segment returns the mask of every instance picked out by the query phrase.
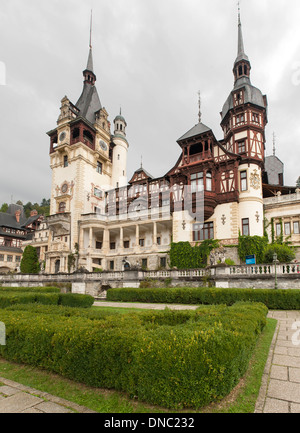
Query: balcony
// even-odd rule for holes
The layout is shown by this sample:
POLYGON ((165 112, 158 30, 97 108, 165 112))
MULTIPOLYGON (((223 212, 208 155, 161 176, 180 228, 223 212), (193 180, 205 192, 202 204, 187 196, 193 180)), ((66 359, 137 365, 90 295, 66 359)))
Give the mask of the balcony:
POLYGON ((217 193, 209 191, 204 191, 202 197, 197 198, 197 193, 195 192, 189 193, 185 199, 185 204, 192 215, 196 215, 197 220, 201 221, 204 217, 204 221, 208 220, 214 213, 216 207, 218 203, 217 198, 217 193))
POLYGON ((49 229, 53 231, 55 237, 56 236, 68 234, 70 233, 71 223, 71 214, 69 213, 57 213, 59 214, 52 215, 48 217, 47 216, 47 221, 49 229))

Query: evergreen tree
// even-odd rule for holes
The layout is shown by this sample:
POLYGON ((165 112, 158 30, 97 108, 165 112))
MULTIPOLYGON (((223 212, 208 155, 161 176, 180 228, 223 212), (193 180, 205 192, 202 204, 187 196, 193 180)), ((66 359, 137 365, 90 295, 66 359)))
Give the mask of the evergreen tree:
POLYGON ((40 270, 40 266, 39 262, 36 248, 33 247, 29 245, 25 249, 22 258, 20 266, 21 273, 28 274, 38 274, 40 270))

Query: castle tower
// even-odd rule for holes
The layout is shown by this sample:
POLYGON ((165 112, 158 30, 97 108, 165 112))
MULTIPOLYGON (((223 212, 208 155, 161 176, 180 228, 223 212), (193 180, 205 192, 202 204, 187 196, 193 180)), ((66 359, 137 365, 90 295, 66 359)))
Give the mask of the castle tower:
POLYGON ((61 109, 56 128, 48 133, 50 140, 50 165, 52 172, 51 201, 50 216, 48 220, 51 235, 50 248, 46 265, 46 272, 67 272, 67 258, 70 253, 74 252, 79 241, 79 222, 83 214, 104 213, 105 209, 105 192, 115 186, 112 181, 113 169, 113 160, 119 160, 115 154, 121 154, 125 166, 114 170, 114 179, 120 171, 126 175, 127 148, 125 130, 126 122, 118 122, 118 128, 122 126, 123 130, 112 136, 107 112, 101 103, 96 86, 97 77, 94 71, 92 46, 90 41, 89 55, 86 68, 83 72, 83 90, 76 104, 72 104, 68 98, 64 97, 61 102, 61 109), (120 149, 124 149, 123 154, 120 149))
POLYGON ((234 87, 223 107, 221 115, 221 124, 224 134, 224 145, 227 150, 233 154, 239 155, 238 183, 239 185, 239 210, 240 232, 245 235, 263 235, 263 208, 262 175, 264 168, 265 144, 265 129, 267 122, 267 97, 262 95, 261 91, 252 85, 250 78, 251 65, 248 56, 245 54, 241 20, 239 12, 238 21, 238 53, 233 67, 234 81, 234 87))

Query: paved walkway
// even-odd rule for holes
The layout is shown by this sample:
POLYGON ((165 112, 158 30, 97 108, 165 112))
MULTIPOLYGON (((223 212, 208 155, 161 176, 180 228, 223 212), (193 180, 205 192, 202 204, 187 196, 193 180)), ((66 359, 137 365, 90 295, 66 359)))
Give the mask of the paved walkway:
MULTIPOLYGON (((273 318, 278 321, 262 380, 262 384, 256 405, 255 413, 300 413, 300 311, 270 311, 268 317, 273 318)), ((0 413, 95 413, 87 408, 43 392, 0 377, 0 413)), ((112 303, 101 301, 94 304, 108 307, 143 308, 164 309, 167 305, 163 304, 112 303)), ((194 309, 198 306, 168 305, 169 308, 178 310, 185 309, 194 309)))
POLYGON ((255 413, 300 413, 300 311, 270 311, 268 317, 278 320, 278 322, 270 350, 268 359, 266 364, 259 396, 256 405, 255 413))
POLYGON ((0 377, 0 413, 96 413, 89 409, 72 402, 63 399, 49 394, 20 384, 4 378, 0 377))

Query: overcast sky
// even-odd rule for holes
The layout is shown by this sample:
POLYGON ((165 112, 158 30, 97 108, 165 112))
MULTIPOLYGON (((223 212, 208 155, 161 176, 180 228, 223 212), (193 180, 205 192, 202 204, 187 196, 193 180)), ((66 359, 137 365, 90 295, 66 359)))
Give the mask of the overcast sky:
MULTIPOLYGON (((180 149, 176 141, 198 122, 198 90, 202 96, 202 121, 213 130, 217 139, 223 138, 220 122, 220 112, 233 86, 233 64, 237 54, 237 0, 0 0, 0 119, 1 131, 0 188, 0 203, 20 200, 37 202, 50 197, 51 173, 49 166, 49 138, 45 133, 55 128, 62 98, 66 95, 75 104, 82 92, 83 80, 82 72, 85 68, 88 56, 90 12, 93 8, 93 41, 94 69, 97 76, 97 87, 101 102, 108 112, 111 123, 121 108, 128 125, 127 136, 130 146, 128 157, 128 177, 139 167, 142 155, 144 168, 155 177, 164 175, 176 162, 180 154, 180 149)), ((285 165, 285 185, 294 185, 300 173, 300 0, 241 0, 241 12, 245 49, 252 65, 251 82, 268 96, 267 156, 272 153, 274 132, 276 135, 276 153, 285 165)))

